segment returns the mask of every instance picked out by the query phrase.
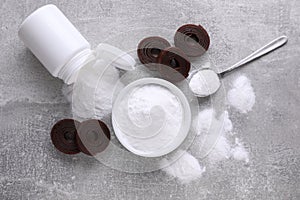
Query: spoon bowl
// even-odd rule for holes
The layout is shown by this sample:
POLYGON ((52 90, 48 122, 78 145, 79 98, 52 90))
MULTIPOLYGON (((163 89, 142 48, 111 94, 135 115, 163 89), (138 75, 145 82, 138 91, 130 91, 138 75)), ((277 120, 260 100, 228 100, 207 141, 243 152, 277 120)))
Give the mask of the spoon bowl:
POLYGON ((191 74, 191 78, 189 84, 191 91, 198 97, 205 97, 210 95, 214 93, 219 89, 221 84, 220 79, 220 78, 216 72, 208 68, 206 68, 199 70, 195 71, 191 74))

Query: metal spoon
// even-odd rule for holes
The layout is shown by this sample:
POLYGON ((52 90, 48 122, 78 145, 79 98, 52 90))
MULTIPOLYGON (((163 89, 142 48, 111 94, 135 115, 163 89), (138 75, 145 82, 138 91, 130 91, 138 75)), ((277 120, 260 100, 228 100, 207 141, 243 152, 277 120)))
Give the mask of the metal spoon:
POLYGON ((230 67, 222 71, 218 72, 216 72, 212 70, 207 68, 198 70, 192 74, 191 73, 190 86, 191 90, 195 93, 196 96, 201 97, 205 97, 210 95, 214 93, 219 89, 220 85, 221 85, 220 80, 224 75, 224 74, 229 72, 258 58, 284 45, 288 40, 289 39, 285 36, 281 36, 262 47, 251 54, 230 67))

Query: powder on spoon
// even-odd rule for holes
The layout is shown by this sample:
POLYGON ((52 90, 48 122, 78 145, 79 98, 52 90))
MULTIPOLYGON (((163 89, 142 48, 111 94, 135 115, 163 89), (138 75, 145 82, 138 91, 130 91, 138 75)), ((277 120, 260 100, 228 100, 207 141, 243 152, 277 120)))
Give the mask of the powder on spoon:
POLYGON ((220 81, 218 75, 213 71, 209 69, 203 69, 205 70, 200 70, 193 75, 190 81, 189 85, 192 92, 197 96, 207 96, 217 91, 220 86, 220 81))

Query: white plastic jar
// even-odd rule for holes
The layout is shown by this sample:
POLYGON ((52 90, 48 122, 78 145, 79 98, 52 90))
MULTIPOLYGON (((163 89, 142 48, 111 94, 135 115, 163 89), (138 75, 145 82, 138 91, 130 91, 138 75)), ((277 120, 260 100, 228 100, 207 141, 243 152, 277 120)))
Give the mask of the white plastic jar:
MULTIPOLYGON (((73 84, 76 88, 76 94, 72 95, 74 119, 81 120, 95 117, 95 102, 94 95, 95 87, 99 86, 98 83, 100 78, 109 78, 109 82, 118 81, 118 68, 125 70, 130 70, 134 69, 135 61, 129 54, 115 47, 108 44, 102 43, 92 50, 89 43, 59 9, 55 5, 49 4, 38 9, 28 16, 21 25, 18 33, 20 38, 24 43, 52 75, 61 79, 68 85, 73 84)), ((105 106, 100 105, 100 109, 104 114, 110 110, 112 105, 103 105, 105 106)), ((105 98, 111 98, 108 93, 105 98)), ((107 86, 104 83, 103 87, 107 86)), ((112 102, 107 103, 112 104, 112 102)))
POLYGON ((114 61, 115 66, 122 69, 128 70, 133 68, 135 64, 135 60, 128 54, 117 48, 107 44, 100 44, 95 50, 91 50, 91 47, 89 43, 59 9, 55 5, 49 4, 38 9, 28 16, 21 25, 18 33, 20 38, 24 43, 39 60, 52 75, 61 79, 67 84, 71 84, 75 82, 79 70, 88 62, 93 60, 102 59, 108 62, 114 61))

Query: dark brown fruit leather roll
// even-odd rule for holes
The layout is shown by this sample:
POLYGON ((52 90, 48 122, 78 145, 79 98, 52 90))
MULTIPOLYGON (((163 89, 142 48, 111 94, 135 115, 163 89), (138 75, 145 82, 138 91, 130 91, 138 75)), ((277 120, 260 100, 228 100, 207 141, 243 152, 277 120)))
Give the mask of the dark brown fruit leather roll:
POLYGON ((78 121, 71 119, 64 119, 59 121, 53 126, 53 127, 51 131, 51 139, 54 146, 60 151, 66 154, 76 154, 80 152, 76 141, 77 131, 76 127, 78 127, 80 123, 78 121))
POLYGON ((201 25, 188 24, 181 26, 176 32, 174 38, 174 42, 176 47, 180 48, 187 56, 194 57, 203 55, 208 49, 210 44, 210 38, 207 32, 201 25))
POLYGON ((154 37, 148 37, 144 39, 138 44, 137 53, 138 56, 141 63, 142 63, 149 67, 150 66, 151 68, 151 63, 157 63, 157 58, 161 51, 166 48, 171 46, 171 45, 168 41, 163 38, 156 36, 152 36, 154 37))
POLYGON ((80 125, 77 136, 77 143, 80 150, 82 152, 88 155, 93 156, 100 152, 104 151, 109 144, 110 140, 110 131, 104 122, 94 119, 93 119, 82 122, 80 125))
POLYGON ((190 69, 190 65, 191 65, 188 59, 188 58, 181 49, 174 47, 170 47, 165 49, 158 55, 159 70, 163 78, 172 82, 175 82, 180 81, 186 78, 189 74, 190 69))

